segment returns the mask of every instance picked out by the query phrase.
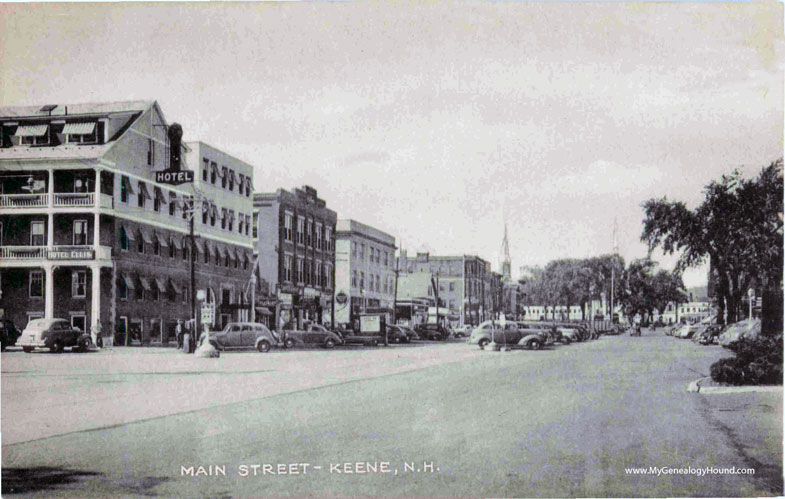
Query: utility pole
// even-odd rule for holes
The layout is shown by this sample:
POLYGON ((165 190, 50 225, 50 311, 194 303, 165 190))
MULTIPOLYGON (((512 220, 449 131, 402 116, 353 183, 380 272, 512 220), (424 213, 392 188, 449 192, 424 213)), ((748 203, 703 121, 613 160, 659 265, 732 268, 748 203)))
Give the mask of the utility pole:
POLYGON ((393 316, 392 314, 393 320, 393 324, 397 324, 397 302, 398 280, 400 270, 399 267, 399 263, 400 263, 398 258, 396 258, 396 264, 394 272, 395 276, 394 289, 394 297, 393 316))

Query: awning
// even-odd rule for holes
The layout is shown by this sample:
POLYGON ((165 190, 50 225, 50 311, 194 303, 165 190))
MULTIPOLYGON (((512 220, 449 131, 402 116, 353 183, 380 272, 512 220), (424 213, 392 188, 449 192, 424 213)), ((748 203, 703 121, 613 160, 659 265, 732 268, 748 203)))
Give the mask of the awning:
POLYGON ((17 129, 14 135, 20 137, 39 137, 44 135, 47 133, 48 125, 44 124, 39 125, 25 125, 17 127, 17 129))
POLYGON ((220 245, 216 245, 216 249, 218 253, 218 255, 222 258, 224 258, 226 253, 225 254, 224 248, 220 245))
POLYGON ((165 292, 167 290, 167 286, 166 282, 163 278, 158 277, 154 278, 159 291, 165 292))
POLYGON ((185 286, 181 287, 180 285, 173 280, 170 279, 169 282, 170 285, 176 294, 180 295, 183 294, 183 289, 187 287, 185 286))
POLYGON ((177 207, 182 209, 184 205, 184 200, 178 198, 176 194, 177 193, 171 192, 169 193, 170 201, 171 203, 175 203, 177 207))
POLYGON ((168 241, 160 234, 156 233, 156 237, 161 247, 168 247, 169 245, 168 241))
POLYGON ((274 314, 266 307, 256 307, 256 312, 259 314, 268 316, 272 316, 274 314))
POLYGON ((230 258, 234 260, 237 259, 237 254, 234 248, 232 247, 226 247, 228 255, 229 253, 230 258))
POLYGON ((87 123, 67 123, 64 127, 62 133, 65 134, 88 135, 92 134, 94 132, 96 124, 95 122, 91 122, 87 123))
POLYGON ((228 213, 230 223, 233 223, 235 219, 235 213, 233 210, 229 210, 228 213))
POLYGON ((213 172, 214 172, 218 175, 220 175, 220 173, 218 169, 218 167, 216 163, 212 162, 211 164, 211 168, 213 172))
POLYGON ((134 241, 135 239, 135 235, 134 237, 133 231, 129 231, 127 227, 123 225, 122 224, 121 228, 125 233, 126 237, 131 241, 134 241))
POLYGON ((147 188, 146 184, 143 182, 139 182, 139 190, 141 194, 145 197, 149 199, 152 199, 147 188))
POLYGON ((124 185, 129 194, 134 194, 135 192, 129 178, 125 176, 122 176, 121 179, 122 184, 124 185))
POLYGON ((160 188, 156 187, 154 189, 155 195, 161 203, 167 204, 168 202, 162 192, 160 188))
POLYGON ((144 290, 151 291, 152 289, 151 285, 148 279, 144 277, 139 277, 139 280, 144 290))
POLYGON ((176 238, 172 238, 172 242, 174 246, 177 250, 181 250, 183 246, 182 246, 180 241, 179 238, 175 237, 176 238))
POLYGON ((140 228, 141 229, 138 229, 145 243, 150 244, 152 244, 152 239, 149 234, 140 228))
POLYGON ((210 205, 211 215, 217 217, 218 215, 218 210, 216 205, 214 204, 212 204, 210 205))
POLYGON ((212 244, 208 242, 205 242, 205 244, 206 252, 212 255, 215 254, 214 248, 212 244))
POLYGON ((128 289, 135 289, 134 279, 128 274, 124 273, 121 274, 121 279, 123 280, 125 284, 128 289))
POLYGON ((194 240, 196 248, 199 252, 204 253, 204 246, 201 240, 200 239, 196 239, 194 240))

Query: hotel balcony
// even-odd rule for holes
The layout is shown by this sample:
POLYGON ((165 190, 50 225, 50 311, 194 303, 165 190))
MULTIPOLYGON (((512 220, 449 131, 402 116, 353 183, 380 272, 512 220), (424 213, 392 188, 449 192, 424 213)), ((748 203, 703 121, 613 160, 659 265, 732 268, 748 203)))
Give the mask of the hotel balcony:
POLYGON ((113 208, 113 196, 102 193, 87 192, 85 193, 55 193, 51 195, 47 193, 35 194, 10 194, 0 195, 0 209, 17 210, 34 210, 45 209, 49 207, 58 208, 92 208, 96 207, 109 209, 113 208))
POLYGON ((60 245, 56 246, 0 246, 0 262, 4 266, 34 266, 44 262, 81 261, 101 260, 106 261, 111 260, 112 254, 112 247, 106 246, 78 245, 60 245))

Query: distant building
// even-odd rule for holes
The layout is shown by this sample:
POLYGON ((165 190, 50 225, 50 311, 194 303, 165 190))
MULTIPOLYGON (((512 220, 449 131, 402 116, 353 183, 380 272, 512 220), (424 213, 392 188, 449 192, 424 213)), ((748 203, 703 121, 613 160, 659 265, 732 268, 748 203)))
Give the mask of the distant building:
POLYGON ((389 312, 391 318, 395 297, 395 238, 387 233, 353 220, 339 220, 336 225, 336 295, 342 303, 336 302, 336 323, 348 323, 357 318, 357 314, 365 311, 383 309, 389 312))
POLYGON ((309 320, 321 323, 330 323, 334 288, 336 212, 328 208, 325 201, 319 198, 316 190, 308 185, 290 192, 281 188, 272 193, 255 193, 253 197, 253 223, 257 231, 255 241, 258 258, 258 283, 268 283, 270 289, 260 290, 260 299, 266 295, 275 297, 275 323, 277 329, 283 323, 294 321, 301 325, 302 321, 309 320))

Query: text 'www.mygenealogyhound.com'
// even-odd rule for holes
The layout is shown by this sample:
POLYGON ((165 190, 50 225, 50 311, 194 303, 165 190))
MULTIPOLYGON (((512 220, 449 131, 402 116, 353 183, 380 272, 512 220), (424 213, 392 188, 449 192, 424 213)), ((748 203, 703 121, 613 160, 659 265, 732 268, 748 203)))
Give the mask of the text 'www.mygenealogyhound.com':
POLYGON ((703 467, 695 467, 691 466, 685 467, 663 467, 652 466, 640 468, 624 468, 627 475, 654 475, 658 476, 667 475, 694 475, 698 476, 719 475, 754 475, 756 471, 752 468, 726 467, 707 466, 703 467))

